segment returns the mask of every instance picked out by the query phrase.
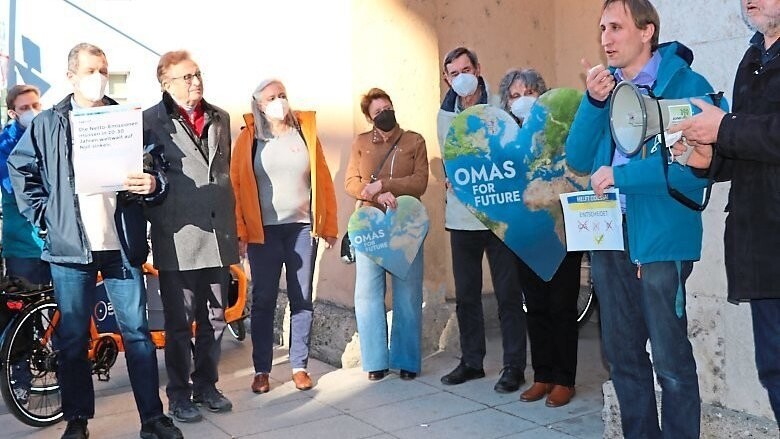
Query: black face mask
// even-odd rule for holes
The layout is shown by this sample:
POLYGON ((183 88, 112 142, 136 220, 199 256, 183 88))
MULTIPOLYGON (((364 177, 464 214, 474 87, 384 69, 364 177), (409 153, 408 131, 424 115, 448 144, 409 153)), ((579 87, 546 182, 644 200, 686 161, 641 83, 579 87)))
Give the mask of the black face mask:
POLYGON ((389 110, 384 110, 377 115, 373 120, 375 127, 385 132, 391 131, 397 124, 395 116, 394 110, 388 109, 389 110))

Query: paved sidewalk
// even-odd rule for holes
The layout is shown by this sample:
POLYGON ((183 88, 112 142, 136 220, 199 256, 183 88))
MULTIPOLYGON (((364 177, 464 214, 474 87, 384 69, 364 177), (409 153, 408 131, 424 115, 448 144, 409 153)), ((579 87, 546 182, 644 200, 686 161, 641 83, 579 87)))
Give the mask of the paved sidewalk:
MULTIPOLYGON (((291 371, 286 350, 277 348, 270 393, 255 396, 249 389, 252 377, 251 341, 237 342, 226 332, 223 344, 220 387, 234 403, 233 413, 215 414, 204 411, 205 421, 195 424, 179 424, 187 438, 336 438, 340 439, 361 438, 434 438, 590 439, 601 438, 603 434, 601 385, 608 376, 602 364, 596 323, 588 323, 580 335, 577 395, 569 405, 561 408, 547 408, 543 401, 524 403, 518 400, 519 392, 503 395, 492 391, 500 369, 500 340, 496 331, 489 332, 488 356, 485 363, 487 377, 457 386, 443 386, 438 379, 459 363, 454 352, 440 352, 424 360, 423 374, 414 381, 401 381, 395 373, 379 382, 369 382, 361 369, 337 369, 318 361, 312 361, 309 369, 315 380, 315 388, 305 392, 296 390, 290 380, 291 371)), ((89 422, 91 438, 137 438, 140 426, 121 354, 108 383, 97 383, 96 418, 89 422)), ((59 438, 64 428, 64 422, 44 429, 36 429, 22 424, 13 417, 0 402, 0 438, 59 438)), ((158 352, 161 382, 165 382, 162 352, 158 352)), ((525 373, 530 382, 533 377, 530 365, 525 373)))

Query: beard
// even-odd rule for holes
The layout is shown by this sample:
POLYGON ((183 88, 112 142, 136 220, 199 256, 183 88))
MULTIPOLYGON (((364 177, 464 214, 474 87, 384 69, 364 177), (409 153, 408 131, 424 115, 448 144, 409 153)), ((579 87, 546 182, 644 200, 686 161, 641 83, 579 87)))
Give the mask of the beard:
POLYGON ((741 6, 741 12, 742 20, 751 31, 756 31, 764 35, 768 34, 773 35, 777 34, 780 29, 780 11, 773 11, 770 13, 763 11, 761 12, 762 16, 766 20, 762 23, 756 23, 747 13, 746 5, 741 6))

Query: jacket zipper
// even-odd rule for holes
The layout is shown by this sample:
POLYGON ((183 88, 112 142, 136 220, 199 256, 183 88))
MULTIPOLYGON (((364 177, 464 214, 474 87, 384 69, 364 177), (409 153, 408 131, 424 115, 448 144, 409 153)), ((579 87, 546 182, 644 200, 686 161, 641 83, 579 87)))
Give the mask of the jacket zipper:
MULTIPOLYGON (((66 154, 66 158, 68 162, 68 179, 70 188, 73 192, 74 210, 76 214, 76 221, 80 236, 79 237, 84 245, 84 256, 88 265, 93 262, 91 246, 87 237, 85 227, 82 220, 80 208, 80 201, 78 195, 75 190, 75 173, 73 168, 72 147, 66 154)), ((72 145, 72 136, 69 115, 65 116, 60 113, 60 129, 65 132, 66 144, 72 145)))
POLYGON ((394 164, 397 152, 397 147, 393 153, 393 156, 391 160, 390 169, 390 179, 392 179, 393 175, 394 168, 394 164))

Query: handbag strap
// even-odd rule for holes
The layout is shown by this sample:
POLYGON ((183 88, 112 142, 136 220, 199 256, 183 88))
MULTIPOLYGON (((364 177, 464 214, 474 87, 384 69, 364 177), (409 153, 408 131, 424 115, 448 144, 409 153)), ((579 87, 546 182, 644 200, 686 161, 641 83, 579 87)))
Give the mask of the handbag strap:
POLYGON ((373 184, 378 178, 376 177, 379 173, 383 167, 389 157, 397 147, 403 135, 402 132, 397 141, 393 144, 375 170, 370 176, 370 180, 373 184))

